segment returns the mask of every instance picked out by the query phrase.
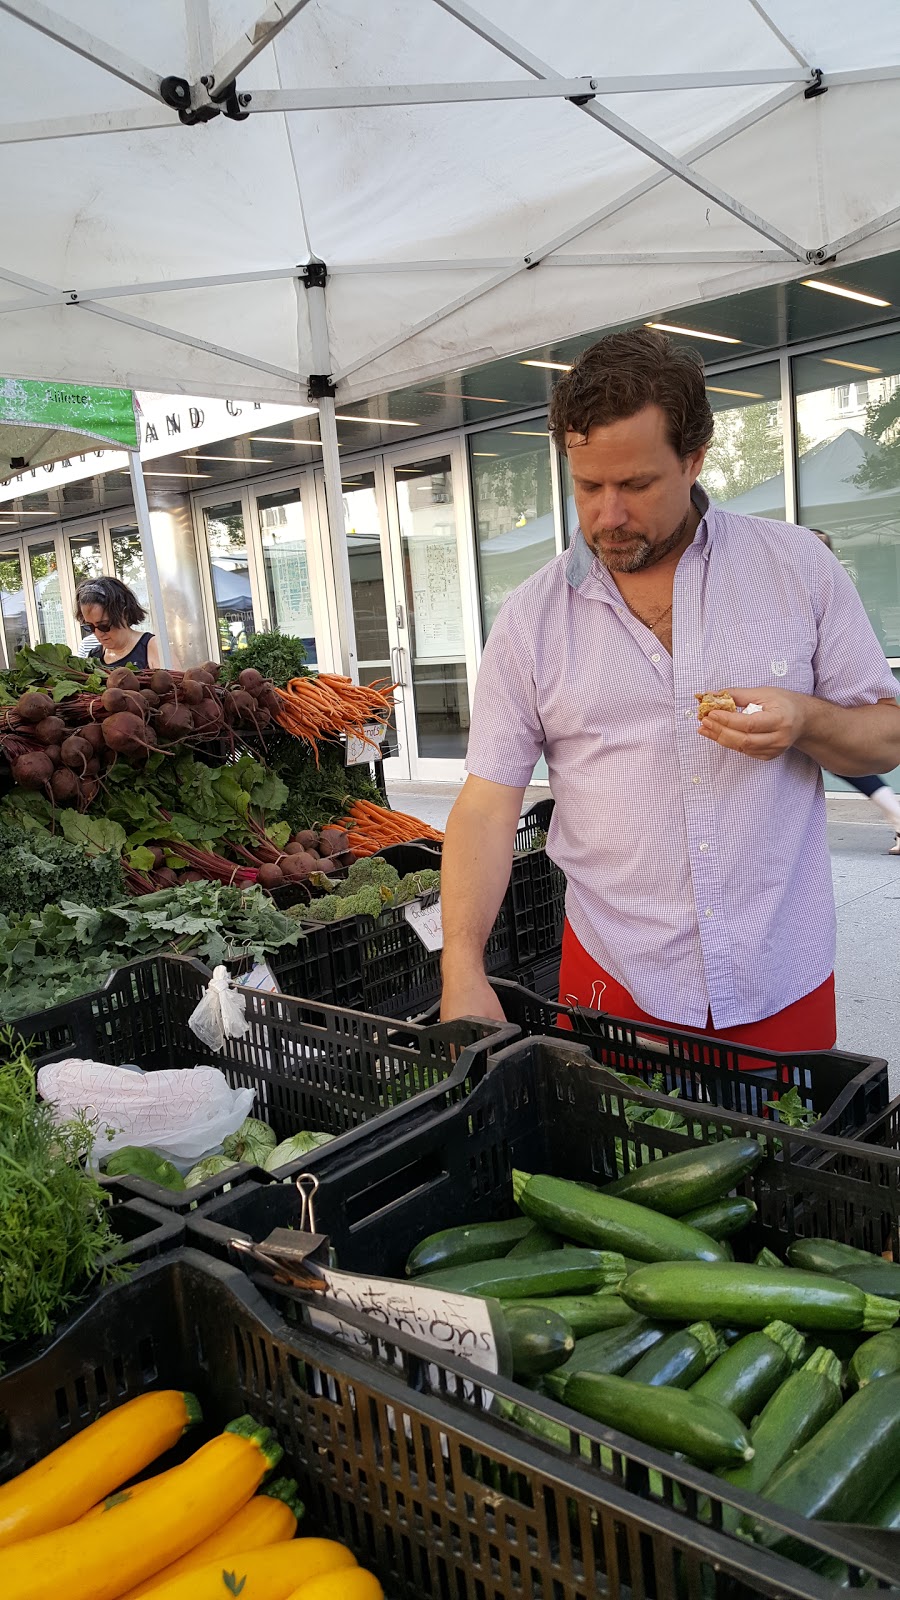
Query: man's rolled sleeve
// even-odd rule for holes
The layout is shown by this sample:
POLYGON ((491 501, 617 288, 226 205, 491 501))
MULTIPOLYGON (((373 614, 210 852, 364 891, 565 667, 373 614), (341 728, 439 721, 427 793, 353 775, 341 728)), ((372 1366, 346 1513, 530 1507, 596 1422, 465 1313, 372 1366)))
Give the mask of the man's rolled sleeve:
POLYGON ((486 644, 477 680, 465 768, 473 775, 495 783, 516 787, 527 786, 544 747, 544 732, 537 709, 533 665, 524 646, 511 606, 507 601, 500 610, 486 644))
POLYGON ((895 699, 898 693, 898 684, 888 665, 855 585, 839 562, 824 551, 819 596, 818 643, 813 659, 816 696, 844 707, 870 705, 880 700, 895 699))

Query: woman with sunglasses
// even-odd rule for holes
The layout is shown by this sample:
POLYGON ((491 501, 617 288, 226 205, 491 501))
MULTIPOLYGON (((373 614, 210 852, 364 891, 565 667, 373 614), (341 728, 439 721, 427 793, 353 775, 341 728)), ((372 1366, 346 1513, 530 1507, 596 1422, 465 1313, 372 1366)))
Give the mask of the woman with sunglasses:
MULTIPOLYGON (((156 669, 162 665, 157 640, 151 632, 135 632, 135 625, 144 621, 146 613, 133 591, 115 577, 103 577, 84 581, 76 591, 76 619, 92 631, 98 643, 86 653, 88 658, 98 660, 106 667, 130 666, 136 669, 156 669)), ((177 669, 180 665, 173 657, 170 664, 177 669)))

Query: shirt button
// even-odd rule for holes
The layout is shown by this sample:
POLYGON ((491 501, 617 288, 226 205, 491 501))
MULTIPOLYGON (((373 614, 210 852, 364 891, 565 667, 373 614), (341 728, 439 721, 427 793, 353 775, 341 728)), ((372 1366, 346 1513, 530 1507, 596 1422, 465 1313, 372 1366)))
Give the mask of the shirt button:
POLYGON ((660 653, 654 652, 650 657, 651 662, 656 663, 660 661, 661 657, 660 653))
POLYGON ((711 918, 713 915, 713 908, 706 908, 704 913, 707 918, 711 918))
POLYGON ((690 709, 685 709, 684 715, 686 719, 693 719, 695 715, 694 710, 690 709))
POLYGON ((699 784, 700 780, 699 776, 692 776, 692 783, 696 785, 699 784))
POLYGON ((699 850, 702 852, 707 852, 709 849, 709 842, 701 842, 699 845, 699 850))

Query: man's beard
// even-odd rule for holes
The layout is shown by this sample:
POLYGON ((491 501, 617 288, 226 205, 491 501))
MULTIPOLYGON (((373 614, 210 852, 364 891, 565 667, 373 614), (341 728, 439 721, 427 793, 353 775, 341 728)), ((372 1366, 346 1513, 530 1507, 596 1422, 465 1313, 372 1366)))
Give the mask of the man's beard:
POLYGON ((603 549, 600 541, 604 530, 588 539, 588 543, 597 559, 612 572, 635 573, 657 564, 677 549, 684 539, 690 515, 687 511, 678 526, 668 538, 656 544, 651 543, 645 534, 635 533, 623 537, 616 535, 611 536, 617 541, 616 547, 603 549))

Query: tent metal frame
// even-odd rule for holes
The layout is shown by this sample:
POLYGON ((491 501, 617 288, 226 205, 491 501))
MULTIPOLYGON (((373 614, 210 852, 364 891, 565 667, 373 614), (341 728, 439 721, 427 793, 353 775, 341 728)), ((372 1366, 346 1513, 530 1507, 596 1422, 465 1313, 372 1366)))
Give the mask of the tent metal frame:
MULTIPOLYGON (((561 99, 647 159, 652 172, 630 189, 521 257, 450 261, 319 263, 310 244, 308 262, 264 271, 88 289, 66 289, 35 282, 0 266, 0 278, 21 288, 27 297, 0 305, 0 314, 63 306, 116 321, 157 338, 207 352, 245 370, 267 373, 304 387, 318 404, 332 553, 347 671, 355 677, 356 657, 335 416, 335 387, 523 272, 553 266, 591 268, 729 262, 814 267, 834 259, 900 219, 900 207, 865 222, 849 234, 808 248, 699 171, 695 163, 799 95, 816 100, 832 86, 897 81, 900 64, 823 73, 812 57, 776 25, 761 0, 746 0, 794 63, 771 69, 566 78, 463 0, 432 0, 436 5, 526 74, 523 78, 483 82, 238 91, 238 77, 304 11, 310 0, 272 0, 247 30, 213 61, 207 0, 184 0, 192 80, 154 70, 55 12, 41 0, 0 0, 1 10, 141 92, 146 102, 139 108, 0 125, 0 145, 192 125, 223 114, 239 122, 250 116, 316 110, 483 103, 561 99), (314 372, 308 376, 146 319, 107 303, 139 295, 282 279, 293 278, 300 303, 305 296, 314 372), (487 274, 425 317, 336 371, 333 367, 328 332, 326 289, 328 275, 437 271, 487 274), (773 247, 726 251, 560 254, 566 247, 670 178, 686 185, 773 247), (779 91, 681 156, 657 143, 604 102, 620 94, 771 85, 779 91)), ((132 474, 141 532, 150 525, 140 463, 132 474)), ((298 162, 291 144, 298 203, 307 240, 298 162)))

